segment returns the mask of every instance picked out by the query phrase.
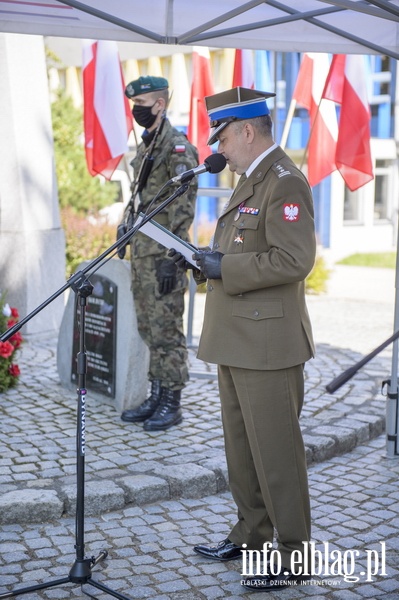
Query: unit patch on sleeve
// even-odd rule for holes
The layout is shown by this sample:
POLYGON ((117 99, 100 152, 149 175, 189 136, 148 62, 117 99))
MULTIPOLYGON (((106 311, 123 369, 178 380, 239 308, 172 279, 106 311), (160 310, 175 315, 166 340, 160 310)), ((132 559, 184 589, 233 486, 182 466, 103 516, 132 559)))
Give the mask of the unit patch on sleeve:
POLYGON ((175 167, 175 174, 176 176, 180 175, 186 171, 187 169, 186 165, 183 163, 178 163, 175 167))
POLYGON ((292 222, 300 220, 299 219, 299 204, 288 203, 283 205, 283 219, 286 221, 292 222))

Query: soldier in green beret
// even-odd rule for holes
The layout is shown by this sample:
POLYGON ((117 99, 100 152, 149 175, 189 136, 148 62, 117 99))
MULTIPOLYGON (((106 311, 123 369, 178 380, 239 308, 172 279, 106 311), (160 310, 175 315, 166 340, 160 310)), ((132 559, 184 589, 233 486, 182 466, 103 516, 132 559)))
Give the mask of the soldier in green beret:
MULTIPOLYGON (((181 393, 188 379, 187 349, 183 326, 184 298, 188 282, 186 274, 167 256, 167 249, 139 231, 131 240, 131 261, 132 283, 139 333, 151 352, 148 377, 151 384, 151 394, 137 409, 123 411, 121 419, 128 422, 144 422, 144 430, 165 430, 182 422, 181 393)), ((169 99, 168 81, 162 77, 143 76, 128 84, 125 91, 126 96, 133 101, 133 116, 137 124, 143 127, 142 141, 132 162, 134 174, 137 178, 143 159, 162 121, 162 127, 152 150, 153 164, 150 174, 140 196, 140 211, 145 212, 164 184, 174 177, 199 165, 197 149, 190 144, 186 136, 171 125, 165 114, 169 99)), ((156 221, 185 241, 189 241, 189 229, 194 219, 197 182, 194 177, 186 194, 176 199, 155 217, 156 221)), ((151 210, 172 194, 179 184, 167 187, 151 210)))

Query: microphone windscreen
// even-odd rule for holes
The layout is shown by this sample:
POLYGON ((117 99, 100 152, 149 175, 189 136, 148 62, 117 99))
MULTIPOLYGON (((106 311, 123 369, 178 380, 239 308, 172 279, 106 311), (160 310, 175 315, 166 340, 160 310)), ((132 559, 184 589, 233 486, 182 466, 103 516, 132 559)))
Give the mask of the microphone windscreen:
POLYGON ((222 154, 218 153, 214 153, 206 158, 203 163, 207 166, 208 171, 211 173, 219 173, 225 168, 226 164, 226 158, 222 154))

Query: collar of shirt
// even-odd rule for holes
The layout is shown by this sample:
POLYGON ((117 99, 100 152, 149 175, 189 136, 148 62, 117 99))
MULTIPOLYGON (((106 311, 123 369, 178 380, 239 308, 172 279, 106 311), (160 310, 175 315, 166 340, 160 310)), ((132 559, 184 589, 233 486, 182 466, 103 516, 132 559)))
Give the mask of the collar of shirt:
POLYGON ((255 159, 245 172, 245 173, 248 178, 250 175, 257 166, 264 158, 278 147, 278 143, 274 143, 273 145, 255 159))

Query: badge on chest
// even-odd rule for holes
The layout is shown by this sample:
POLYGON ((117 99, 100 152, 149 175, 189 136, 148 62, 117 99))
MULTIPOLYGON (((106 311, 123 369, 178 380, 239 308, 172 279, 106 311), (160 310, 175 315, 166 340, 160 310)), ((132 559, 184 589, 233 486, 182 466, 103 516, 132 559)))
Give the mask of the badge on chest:
POLYGON ((234 243, 238 245, 241 244, 243 244, 244 240, 244 238, 242 232, 240 232, 235 236, 234 241, 234 243))
POLYGON ((253 207, 245 206, 245 202, 243 202, 238 207, 236 215, 234 216, 234 220, 237 221, 240 217, 242 214, 249 215, 253 215, 255 216, 259 214, 260 210, 259 208, 253 207))

